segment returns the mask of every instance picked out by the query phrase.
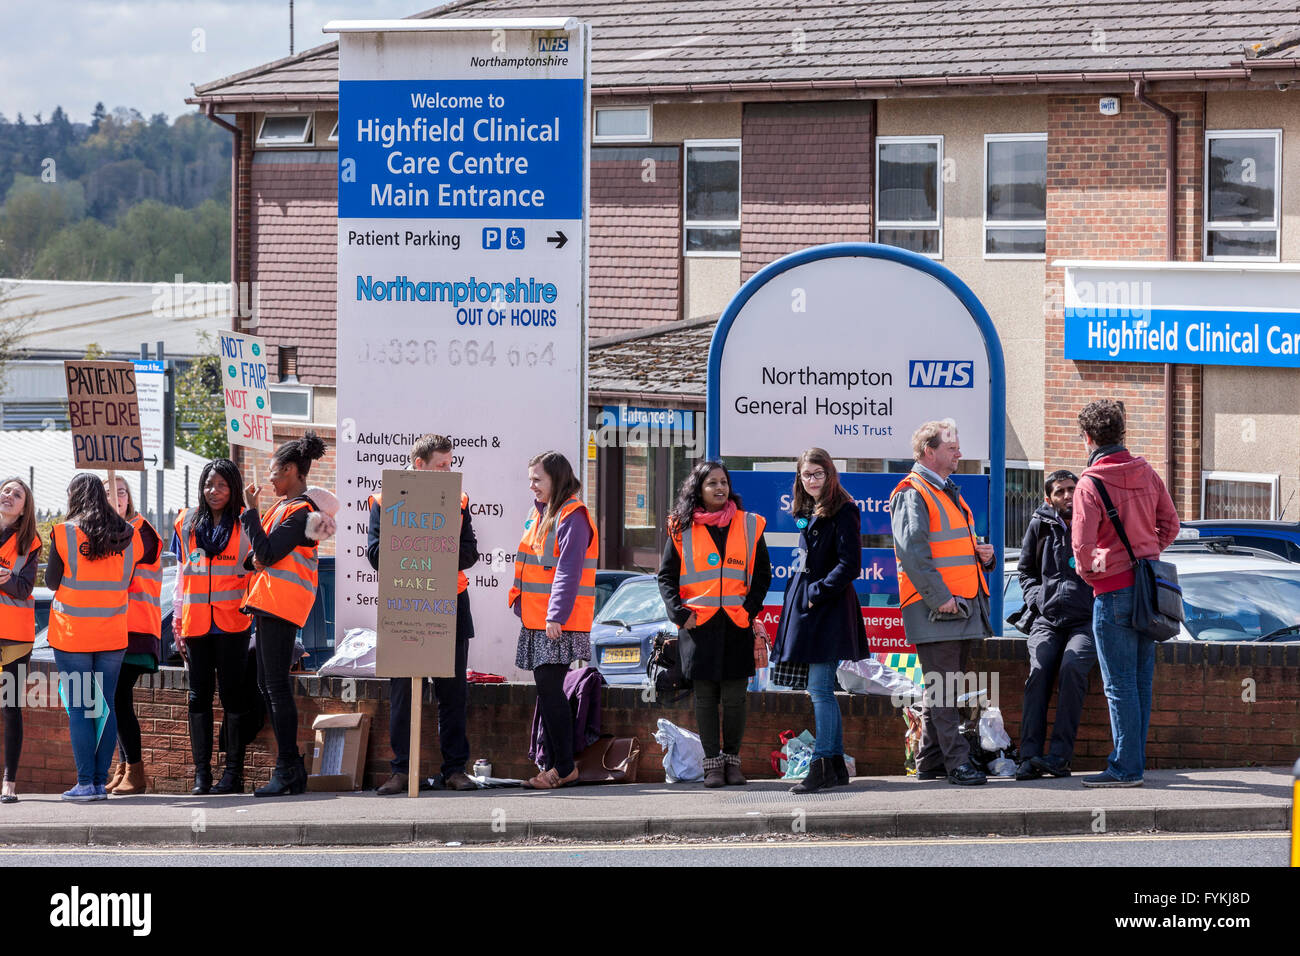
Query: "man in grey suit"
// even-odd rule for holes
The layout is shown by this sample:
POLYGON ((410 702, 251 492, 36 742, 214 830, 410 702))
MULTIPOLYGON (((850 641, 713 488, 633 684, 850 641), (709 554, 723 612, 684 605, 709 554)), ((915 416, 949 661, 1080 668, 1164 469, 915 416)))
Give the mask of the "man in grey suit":
POLYGON ((965 669, 969 641, 991 636, 987 582, 983 570, 994 567, 994 548, 975 539, 972 515, 951 477, 961 457, 957 426, 952 419, 923 423, 911 437, 916 464, 892 494, 890 509, 895 552, 899 567, 900 600, 906 637, 915 647, 927 683, 922 707, 922 746, 915 765, 920 780, 946 778, 952 785, 984 785, 986 776, 970 762, 969 746, 958 730, 957 695, 965 669))

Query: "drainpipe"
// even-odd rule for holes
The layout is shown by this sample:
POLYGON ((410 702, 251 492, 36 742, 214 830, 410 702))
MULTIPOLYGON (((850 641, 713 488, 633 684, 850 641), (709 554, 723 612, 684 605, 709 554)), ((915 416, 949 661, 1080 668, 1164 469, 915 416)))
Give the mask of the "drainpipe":
MULTIPOLYGON (((231 182, 230 266, 231 324, 231 331, 240 332, 243 320, 241 305, 243 298, 240 294, 238 212, 240 181, 239 171, 243 136, 240 128, 223 120, 215 114, 213 104, 207 103, 204 116, 233 134, 231 182)), ((231 445, 231 457, 239 468, 244 466, 241 447, 231 445)))
MULTIPOLYGON (((1167 127, 1166 166, 1166 259, 1171 262, 1177 259, 1176 208, 1177 135, 1178 117, 1176 112, 1149 99, 1144 93, 1144 81, 1139 79, 1134 82, 1134 95, 1137 102, 1164 115, 1167 127)), ((1164 363, 1164 394, 1165 420, 1164 439, 1167 468, 1166 482, 1169 487, 1175 487, 1173 422, 1174 400, 1174 368, 1172 364, 1164 363)))

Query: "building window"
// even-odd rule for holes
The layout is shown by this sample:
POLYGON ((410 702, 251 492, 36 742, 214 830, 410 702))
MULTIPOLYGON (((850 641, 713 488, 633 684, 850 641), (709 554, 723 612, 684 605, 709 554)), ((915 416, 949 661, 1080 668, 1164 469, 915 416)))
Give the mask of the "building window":
POLYGON ((878 137, 876 149, 876 242, 897 246, 938 259, 942 257, 942 225, 943 211, 942 192, 943 137, 878 137))
POLYGON ((999 134, 985 136, 985 183, 984 230, 986 258, 1045 258, 1046 216, 1046 134, 999 134))
POLYGON ((1276 520, 1279 480, 1277 475, 1211 471, 1202 474, 1202 519, 1233 519, 1276 520))
POLYGON ((264 147, 283 147, 310 144, 312 139, 313 114, 266 114, 263 118, 256 140, 256 145, 264 147))
POLYGON ((1279 260, 1281 130, 1207 131, 1205 155, 1205 215, 1204 258, 1208 260, 1279 260))
POLYGON ((684 198, 684 254, 695 256, 736 256, 740 250, 740 168, 741 146, 738 140, 685 141, 684 198))
POLYGON ((268 388, 273 419, 285 419, 301 421, 312 421, 313 386, 278 384, 270 384, 268 388))
POLYGON ((650 106, 627 108, 598 108, 594 109, 593 142, 649 142, 652 137, 652 115, 650 106))

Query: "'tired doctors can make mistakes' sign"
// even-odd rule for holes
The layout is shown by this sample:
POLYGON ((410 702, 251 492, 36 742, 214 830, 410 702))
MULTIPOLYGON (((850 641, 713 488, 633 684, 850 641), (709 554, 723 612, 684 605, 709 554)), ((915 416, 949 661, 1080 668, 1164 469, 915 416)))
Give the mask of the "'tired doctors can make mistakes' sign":
POLYGON ((1064 262, 1065 269, 1064 354, 1066 359, 1235 366, 1300 368, 1300 267, 1278 264, 1172 263, 1157 264, 1064 262))
POLYGON ((475 668, 512 676, 518 621, 505 604, 521 529, 532 500, 527 487, 527 460, 542 451, 558 449, 578 468, 583 447, 588 78, 587 30, 577 20, 444 20, 331 22, 325 31, 340 33, 338 324, 338 490, 341 501, 337 618, 340 629, 375 626, 380 577, 365 558, 369 495, 379 489, 383 469, 407 467, 411 443, 425 432, 444 434, 454 442, 452 469, 461 473, 481 559, 467 572, 476 630, 475 668))

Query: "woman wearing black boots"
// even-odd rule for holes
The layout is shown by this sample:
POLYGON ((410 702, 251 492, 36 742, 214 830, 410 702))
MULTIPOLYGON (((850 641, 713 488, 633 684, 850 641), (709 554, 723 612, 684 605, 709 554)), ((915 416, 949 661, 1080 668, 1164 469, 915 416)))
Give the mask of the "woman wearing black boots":
POLYGON ((854 585, 861 569, 861 516, 858 506, 839 482, 837 471, 827 451, 815 447, 804 452, 796 464, 791 510, 800 531, 800 546, 805 556, 802 568, 788 576, 783 608, 770 660, 808 664, 808 691, 813 703, 816 740, 811 768, 806 778, 790 789, 793 793, 806 793, 850 783, 843 752, 842 718, 835 692, 838 661, 863 659, 870 654, 859 600, 854 585))
POLYGON ((246 508, 239 521, 250 542, 251 554, 245 566, 254 571, 242 608, 254 616, 258 682, 269 712, 277 747, 277 760, 271 780, 253 794, 259 798, 305 793, 307 773, 297 745, 297 712, 290 675, 297 632, 310 616, 318 585, 317 542, 332 533, 332 519, 325 530, 319 520, 327 518, 307 493, 307 477, 311 463, 325 455, 324 445, 314 431, 307 431, 303 437, 286 443, 275 452, 268 482, 278 499, 264 517, 259 512, 260 487, 254 482, 245 487, 246 508))
POLYGON ((250 551, 249 537, 243 532, 238 519, 243 510, 241 475, 233 461, 223 458, 207 462, 200 475, 198 505, 177 515, 171 548, 178 561, 178 580, 175 592, 173 626, 177 647, 185 658, 189 672, 188 721, 195 770, 193 795, 243 793, 244 748, 239 726, 239 715, 246 707, 245 675, 250 634, 250 620, 240 609, 249 572, 243 567, 250 551), (215 787, 212 782, 213 696, 219 686, 228 746, 223 774, 215 787))

